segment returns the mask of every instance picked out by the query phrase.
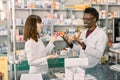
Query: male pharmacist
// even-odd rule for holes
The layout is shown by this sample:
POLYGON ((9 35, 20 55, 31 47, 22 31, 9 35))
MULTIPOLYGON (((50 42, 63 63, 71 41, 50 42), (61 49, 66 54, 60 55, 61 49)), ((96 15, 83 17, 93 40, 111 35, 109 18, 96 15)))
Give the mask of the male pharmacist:
POLYGON ((86 58, 84 57, 88 58, 88 65, 86 69, 86 74, 90 74, 96 77, 97 79, 98 80, 104 80, 100 78, 103 78, 104 74, 101 75, 101 69, 99 69, 98 64, 99 63, 102 56, 106 47, 106 46, 108 39, 106 32, 103 31, 97 24, 98 18, 99 20, 99 15, 98 11, 95 8, 89 7, 84 10, 83 19, 86 29, 83 31, 82 32, 80 35, 80 37, 76 36, 73 37, 76 42, 77 40, 78 44, 74 44, 70 38, 65 34, 61 36, 68 44, 73 50, 75 50, 80 53, 79 56, 79 57, 84 58, 82 57, 86 58), (99 74, 100 72, 100 76, 99 74), (95 70, 96 69, 98 70, 95 70))

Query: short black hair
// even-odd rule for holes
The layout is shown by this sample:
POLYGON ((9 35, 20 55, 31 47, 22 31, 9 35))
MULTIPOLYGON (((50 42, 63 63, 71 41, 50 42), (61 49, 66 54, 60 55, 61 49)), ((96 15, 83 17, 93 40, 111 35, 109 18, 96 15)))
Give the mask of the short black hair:
POLYGON ((91 7, 89 7, 85 9, 84 12, 85 13, 89 13, 95 17, 96 17, 96 21, 98 21, 99 17, 99 13, 98 12, 95 8, 91 7))

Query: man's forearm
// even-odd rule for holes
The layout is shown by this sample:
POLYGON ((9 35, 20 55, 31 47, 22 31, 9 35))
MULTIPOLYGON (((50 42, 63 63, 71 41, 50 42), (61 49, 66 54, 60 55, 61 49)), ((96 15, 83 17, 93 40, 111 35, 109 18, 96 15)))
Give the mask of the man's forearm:
POLYGON ((85 51, 86 47, 85 43, 80 40, 81 39, 76 39, 77 42, 81 45, 82 49, 84 49, 85 51))
POLYGON ((73 43, 68 40, 66 41, 67 43, 70 47, 71 48, 73 48, 73 43))
POLYGON ((64 41, 66 41, 66 43, 71 47, 69 48, 73 48, 73 43, 71 41, 67 36, 65 39, 64 37, 64 41))

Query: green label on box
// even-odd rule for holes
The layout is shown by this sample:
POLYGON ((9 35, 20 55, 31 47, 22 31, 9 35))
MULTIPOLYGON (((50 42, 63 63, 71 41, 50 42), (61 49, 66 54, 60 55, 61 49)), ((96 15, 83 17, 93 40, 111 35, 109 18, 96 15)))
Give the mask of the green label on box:
MULTIPOLYGON (((25 70, 29 70, 29 65, 27 60, 23 60, 20 64, 16 64, 16 68, 18 71, 25 70)), ((14 71, 14 65, 12 65, 12 71, 14 71)))
POLYGON ((64 68, 64 58, 54 58, 46 60, 48 61, 48 68, 64 68))

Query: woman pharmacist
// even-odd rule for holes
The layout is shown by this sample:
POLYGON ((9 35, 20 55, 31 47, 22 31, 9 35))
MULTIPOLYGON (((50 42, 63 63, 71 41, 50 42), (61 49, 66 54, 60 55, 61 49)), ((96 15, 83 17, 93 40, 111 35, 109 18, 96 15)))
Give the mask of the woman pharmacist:
POLYGON ((32 15, 28 16, 28 17, 25 23, 24 29, 24 33, 25 47, 25 53, 28 60, 28 65, 29 63, 30 67, 29 73, 42 73, 46 72, 47 68, 48 68, 47 65, 47 59, 57 57, 57 55, 48 55, 47 57, 47 54, 51 52, 51 51, 54 47, 53 43, 56 39, 56 35, 53 36, 46 47, 45 46, 41 40, 39 36, 40 31, 41 33, 42 28, 41 23, 42 21, 40 17, 36 15, 32 15))
POLYGON ((74 36, 74 40, 78 42, 79 45, 74 44, 66 34, 62 36, 61 37, 67 42, 70 47, 78 52, 80 52, 79 58, 80 57, 87 57, 88 59, 88 65, 86 70, 86 74, 90 74, 96 77, 97 79, 98 80, 104 80, 103 76, 99 74, 101 74, 101 69, 99 69, 95 70, 98 65, 99 62, 101 57, 103 54, 106 47, 107 41, 108 40, 107 35, 102 29, 100 29, 96 23, 97 23, 99 17, 99 13, 98 12, 95 8, 90 7, 88 8, 87 8, 84 10, 83 19, 86 29, 81 33, 80 37, 74 36))

